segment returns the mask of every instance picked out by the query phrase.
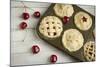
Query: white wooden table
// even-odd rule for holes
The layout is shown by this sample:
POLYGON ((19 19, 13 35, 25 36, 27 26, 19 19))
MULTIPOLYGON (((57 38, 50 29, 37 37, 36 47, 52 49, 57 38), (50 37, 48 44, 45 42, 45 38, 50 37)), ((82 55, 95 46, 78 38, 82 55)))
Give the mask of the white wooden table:
MULTIPOLYGON (((27 29, 23 30, 20 30, 18 25, 23 21, 25 21, 21 18, 20 17, 22 14, 24 10, 23 5, 22 3, 18 1, 16 2, 17 1, 12 1, 11 4, 11 64, 12 66, 19 65, 26 65, 41 64, 48 64, 50 63, 49 60, 50 55, 55 54, 58 56, 58 60, 57 63, 73 62, 77 61, 75 60, 71 57, 68 55, 66 55, 61 51, 48 44, 39 38, 37 34, 36 35, 36 30, 35 30, 37 23, 39 19, 37 19, 33 17, 32 16, 35 10, 36 11, 40 11, 41 15, 46 11, 50 4, 51 3, 47 3, 31 2, 24 2, 24 4, 30 8, 32 9, 28 9, 27 7, 27 12, 29 12, 31 16, 28 21, 27 19, 26 21, 28 25, 27 29), (31 52, 31 47, 34 45, 38 45, 40 47, 40 51, 39 53, 35 55, 31 52)), ((96 7, 92 6, 79 6, 81 7, 88 11, 89 12, 94 15, 95 14, 94 9, 96 7)))

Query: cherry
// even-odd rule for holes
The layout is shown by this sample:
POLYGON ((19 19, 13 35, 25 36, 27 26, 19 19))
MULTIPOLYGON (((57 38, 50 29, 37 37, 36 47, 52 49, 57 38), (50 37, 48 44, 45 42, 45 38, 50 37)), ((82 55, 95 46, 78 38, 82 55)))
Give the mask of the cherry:
POLYGON ((21 22, 23 23, 20 23, 19 27, 20 25, 20 29, 25 29, 27 26, 26 22, 21 22))
POLYGON ((29 13, 25 12, 22 14, 22 18, 25 20, 29 19, 30 16, 29 13))
POLYGON ((35 46, 32 46, 32 50, 33 54, 35 54, 39 52, 40 50, 40 49, 37 45, 33 45, 35 46))
POLYGON ((69 23, 69 17, 65 16, 63 18, 63 22, 65 25, 68 21, 69 23))
POLYGON ((52 63, 56 63, 57 59, 57 56, 55 55, 51 55, 50 58, 50 62, 52 63))
POLYGON ((37 11, 35 12, 34 13, 34 17, 39 18, 40 17, 40 13, 41 12, 37 11))

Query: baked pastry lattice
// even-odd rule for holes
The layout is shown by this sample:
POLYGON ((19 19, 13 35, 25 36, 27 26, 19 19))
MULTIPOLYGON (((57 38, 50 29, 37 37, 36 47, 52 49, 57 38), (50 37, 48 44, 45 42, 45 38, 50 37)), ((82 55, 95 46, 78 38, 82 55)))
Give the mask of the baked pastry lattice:
POLYGON ((95 43, 92 41, 87 42, 84 46, 84 55, 87 61, 94 61, 95 59, 95 43))
POLYGON ((52 38, 59 37, 62 31, 63 31, 63 29, 62 25, 63 27, 62 22, 58 17, 54 16, 48 16, 44 18, 43 19, 40 24, 39 29, 40 33, 41 33, 45 36, 49 38, 52 38))

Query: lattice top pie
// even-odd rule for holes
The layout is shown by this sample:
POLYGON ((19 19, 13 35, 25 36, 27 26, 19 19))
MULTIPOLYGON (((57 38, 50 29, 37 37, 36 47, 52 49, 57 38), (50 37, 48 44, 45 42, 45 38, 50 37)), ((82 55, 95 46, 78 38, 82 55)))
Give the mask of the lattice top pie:
POLYGON ((87 42, 84 46, 84 55, 88 62, 89 61, 94 61, 95 59, 95 43, 92 41, 87 42))
POLYGON ((63 31, 63 27, 61 26, 63 26, 62 22, 58 17, 52 16, 48 16, 44 18, 43 19, 40 23, 39 29, 40 33, 49 38, 54 38, 59 37, 62 31, 63 31))

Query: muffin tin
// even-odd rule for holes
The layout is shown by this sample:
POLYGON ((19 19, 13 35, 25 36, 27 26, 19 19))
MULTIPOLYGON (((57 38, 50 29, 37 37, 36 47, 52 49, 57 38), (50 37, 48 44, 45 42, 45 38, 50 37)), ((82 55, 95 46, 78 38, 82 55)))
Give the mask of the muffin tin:
POLYGON ((42 19, 47 16, 55 16, 61 19, 62 21, 62 18, 61 18, 55 14, 53 7, 55 6, 55 3, 53 3, 53 5, 52 3, 44 14, 40 19, 38 23, 36 28, 38 36, 46 42, 55 47, 61 50, 66 54, 68 54, 79 61, 87 61, 85 57, 84 56, 84 51, 83 46, 85 45, 81 46, 83 47, 78 50, 74 52, 71 52, 69 51, 63 46, 62 41, 62 36, 65 30, 70 29, 71 28, 76 29, 81 32, 84 38, 84 43, 82 44, 84 44, 89 41, 95 41, 94 37, 93 36, 93 31, 95 27, 95 16, 92 15, 83 9, 79 7, 76 5, 72 5, 74 9, 74 13, 73 14, 70 18, 69 22, 65 24, 63 24, 63 30, 60 37, 54 38, 48 38, 44 36, 44 35, 39 32, 39 26, 42 19), (80 12, 78 11, 82 11, 90 15, 92 19, 92 25, 90 29, 86 31, 83 31, 77 28, 74 22, 74 17, 77 12, 80 12))

